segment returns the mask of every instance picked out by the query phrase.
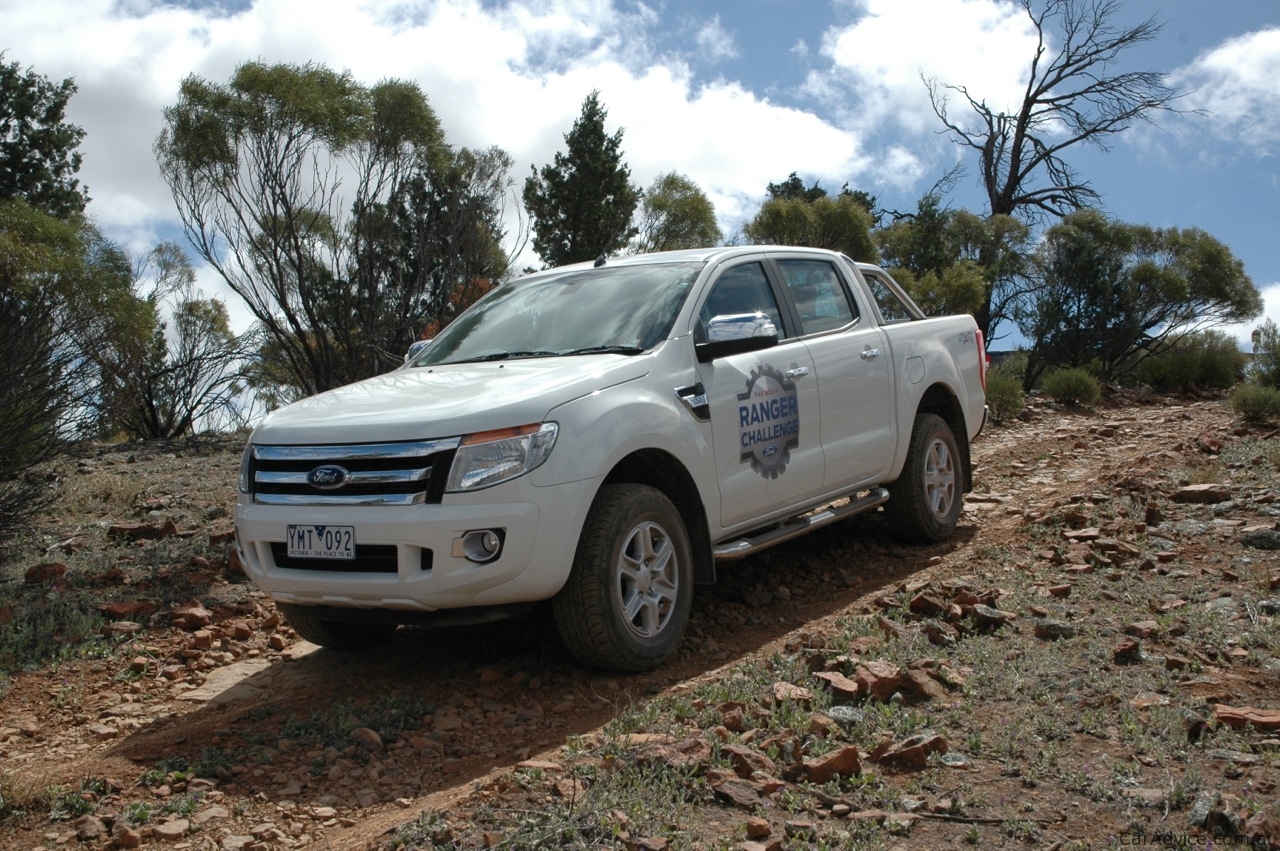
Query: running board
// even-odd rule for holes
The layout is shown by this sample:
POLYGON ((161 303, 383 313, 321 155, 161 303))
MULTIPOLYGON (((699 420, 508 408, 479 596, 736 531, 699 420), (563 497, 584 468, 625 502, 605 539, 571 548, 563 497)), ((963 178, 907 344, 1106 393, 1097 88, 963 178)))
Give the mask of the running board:
POLYGON ((861 497, 854 497, 847 503, 822 509, 814 513, 802 515, 786 521, 780 525, 754 535, 741 538, 713 547, 713 558, 718 561, 728 561, 742 558, 832 523, 881 505, 889 499, 889 493, 884 487, 875 487, 861 497))

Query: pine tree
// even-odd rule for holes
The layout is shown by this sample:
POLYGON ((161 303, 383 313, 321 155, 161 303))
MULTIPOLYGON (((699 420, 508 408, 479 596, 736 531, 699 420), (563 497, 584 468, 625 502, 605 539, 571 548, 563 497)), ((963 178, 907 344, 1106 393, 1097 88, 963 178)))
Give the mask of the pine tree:
POLYGON ((583 101, 581 114, 565 138, 567 152, 555 154, 554 162, 533 173, 525 182, 523 199, 531 218, 534 250, 549 267, 588 260, 621 250, 638 231, 630 224, 641 194, 631 182, 629 168, 621 162, 622 128, 607 136, 604 127, 606 113, 595 90, 583 101))

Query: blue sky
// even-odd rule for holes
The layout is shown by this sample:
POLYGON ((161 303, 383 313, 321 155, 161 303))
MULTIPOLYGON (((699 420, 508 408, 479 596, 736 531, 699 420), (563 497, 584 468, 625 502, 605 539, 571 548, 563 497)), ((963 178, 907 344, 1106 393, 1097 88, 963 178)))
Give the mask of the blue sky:
MULTIPOLYGON (((184 75, 222 82, 244 61, 321 63, 371 84, 388 76, 416 80, 427 93, 453 145, 503 147, 514 157, 517 181, 553 158, 589 90, 598 89, 612 128, 624 128, 623 149, 635 182, 646 187, 660 172, 677 171, 696 181, 713 200, 724 232, 732 235, 759 206, 767 184, 795 172, 834 191, 844 184, 873 193, 885 207, 908 210, 958 158, 970 168, 948 198, 949 205, 984 211, 973 162, 939 132, 920 76, 963 85, 993 104, 1015 103, 1031 53, 1029 22, 1019 5, 1008 0, 667 0, 430 0, 392 3, 345 0, 233 0, 222 2, 127 0, 0 0, 0 51, 51 79, 74 78, 79 87, 68 116, 87 130, 81 176, 93 199, 89 211, 112 238, 139 252, 178 234, 175 208, 153 162, 152 145, 184 75)), ((1126 0, 1116 21, 1129 26, 1154 15, 1165 23, 1159 38, 1123 56, 1124 68, 1162 71, 1187 94, 1181 105, 1202 114, 1169 115, 1112 139, 1109 152, 1080 147, 1068 158, 1099 190, 1107 213, 1131 223, 1204 229, 1231 247, 1266 297, 1267 315, 1280 323, 1280 3, 1276 0, 1126 0)), ((205 271, 200 282, 207 292, 221 293, 217 278, 205 271)), ((1252 325, 1231 330, 1245 342, 1252 325)), ((233 316, 245 315, 231 296, 233 316)))

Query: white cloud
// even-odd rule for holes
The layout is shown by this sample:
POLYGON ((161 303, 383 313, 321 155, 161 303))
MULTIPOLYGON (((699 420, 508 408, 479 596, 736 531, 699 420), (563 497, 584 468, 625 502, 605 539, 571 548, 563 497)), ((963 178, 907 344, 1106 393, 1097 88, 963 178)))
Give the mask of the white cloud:
POLYGON ((1223 326, 1222 330, 1236 339, 1244 352, 1253 352, 1251 337, 1253 330, 1264 324, 1269 319, 1280 327, 1280 282, 1273 282, 1259 286, 1264 302, 1264 313, 1251 322, 1223 326))
MULTIPOLYGON (((85 127, 83 179, 93 198, 90 210, 111 237, 143 250, 160 238, 178 238, 174 205, 153 161, 152 145, 163 124, 163 108, 176 102, 179 84, 188 73, 221 83, 244 61, 315 63, 346 71, 367 84, 389 77, 416 80, 427 94, 453 145, 502 146, 513 156, 517 181, 554 157, 588 93, 598 88, 612 127, 625 127, 624 148, 635 181, 643 186, 661 171, 677 170, 697 181, 714 201, 726 231, 732 231, 763 197, 765 184, 801 167, 829 181, 869 167, 858 137, 806 111, 779 106, 727 80, 695 88, 685 60, 655 55, 653 33, 659 17, 644 3, 622 7, 606 0, 519 0, 494 6, 471 0, 400 4, 338 0, 257 0, 236 12, 179 8, 151 0, 138 0, 127 6, 108 0, 0 0, 7 31, 23 51, 7 56, 52 79, 74 78, 80 89, 68 107, 68 120, 85 127)), ((725 54, 734 42, 717 17, 695 32, 725 54)))
MULTIPOLYGON (((861 14, 846 26, 832 28, 824 35, 823 52, 833 64, 825 79, 810 78, 810 90, 825 98, 839 96, 853 101, 846 111, 851 120, 867 126, 887 122, 915 134, 933 133, 938 127, 922 77, 946 84, 965 86, 971 95, 998 110, 1010 110, 1020 102, 1028 65, 1037 45, 1036 32, 1023 8, 1006 0, 863 0, 857 5, 861 14)), ((967 107, 960 96, 952 95, 953 117, 960 118, 967 107)))
POLYGON ((736 57, 738 52, 734 36, 722 24, 718 14, 701 26, 694 37, 701 57, 714 61, 736 57))
POLYGON ((1170 75, 1170 84, 1193 91, 1179 104, 1182 108, 1204 110, 1209 115, 1192 123, 1197 134, 1207 132, 1220 139, 1240 144, 1260 156, 1270 155, 1280 149, 1280 56, 1280 27, 1274 27, 1232 38, 1200 55, 1189 65, 1170 75))

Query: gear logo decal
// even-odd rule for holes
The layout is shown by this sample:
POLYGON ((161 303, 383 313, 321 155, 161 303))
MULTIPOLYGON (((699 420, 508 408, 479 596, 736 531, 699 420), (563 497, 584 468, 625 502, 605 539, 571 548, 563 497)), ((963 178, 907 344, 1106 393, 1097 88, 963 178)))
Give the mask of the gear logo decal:
POLYGON ((738 394, 738 407, 741 462, 751 462, 752 467, 764 477, 772 479, 783 473, 790 459, 790 450, 798 446, 800 429, 798 397, 794 382, 788 380, 774 367, 762 364, 750 372, 745 393, 738 394))

